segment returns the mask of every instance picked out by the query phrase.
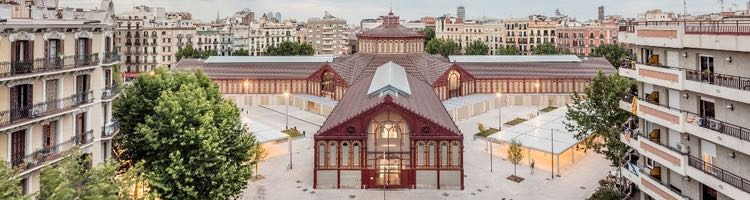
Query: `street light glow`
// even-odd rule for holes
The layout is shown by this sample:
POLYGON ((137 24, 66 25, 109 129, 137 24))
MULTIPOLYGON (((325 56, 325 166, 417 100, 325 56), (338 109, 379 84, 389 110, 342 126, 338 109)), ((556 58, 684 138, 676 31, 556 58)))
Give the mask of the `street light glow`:
POLYGON ((284 96, 288 96, 291 95, 287 92, 284 92, 283 94, 284 96))

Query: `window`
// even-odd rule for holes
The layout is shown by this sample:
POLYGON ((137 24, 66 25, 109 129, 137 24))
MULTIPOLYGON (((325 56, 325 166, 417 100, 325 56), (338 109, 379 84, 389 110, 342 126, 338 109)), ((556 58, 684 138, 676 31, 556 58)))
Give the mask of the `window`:
POLYGON ((399 127, 393 122, 388 121, 388 122, 383 123, 380 127, 379 134, 381 139, 394 139, 398 138, 399 127))
POLYGON ((345 167, 349 166, 349 163, 351 160, 349 156, 350 156, 350 147, 348 143, 347 142, 343 142, 345 143, 342 143, 341 153, 341 157, 342 161, 341 162, 342 167, 345 167))
POLYGON ((337 165, 337 151, 336 144, 335 142, 331 142, 329 145, 329 150, 328 148, 329 154, 329 166, 334 167, 338 166, 337 165))
POLYGON ((458 142, 454 142, 452 146, 451 155, 451 165, 455 166, 459 166, 461 164, 459 160, 460 150, 459 144, 458 142))
POLYGON ((324 143, 320 143, 318 147, 318 155, 319 153, 318 165, 322 167, 325 166, 326 156, 326 147, 324 143))
POLYGON ((448 164, 448 156, 449 158, 448 151, 448 146, 447 142, 445 142, 440 145, 440 157, 441 155, 440 164, 442 166, 447 166, 448 164))
POLYGON ((357 167, 360 165, 360 144, 357 142, 356 141, 353 145, 353 149, 352 158, 353 156, 352 162, 352 166, 357 167))
POLYGON ((417 152, 416 150, 417 158, 417 165, 420 166, 424 166, 425 164, 425 145, 423 142, 419 142, 417 145, 417 152))
POLYGON ((433 142, 432 141, 429 145, 427 160, 427 165, 430 166, 435 166, 435 158, 436 144, 433 142))

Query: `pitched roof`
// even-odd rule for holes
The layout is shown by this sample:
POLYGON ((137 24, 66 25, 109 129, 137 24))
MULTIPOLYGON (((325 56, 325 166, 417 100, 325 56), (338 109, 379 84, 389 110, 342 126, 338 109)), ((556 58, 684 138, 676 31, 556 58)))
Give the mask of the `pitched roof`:
POLYGON ((400 94, 410 95, 411 91, 406 75, 404 68, 392 62, 389 62, 379 67, 378 67, 374 75, 371 83, 367 92, 368 95, 375 95, 375 92, 382 96, 384 94, 388 91, 394 92, 400 94))
POLYGON ((438 79, 442 73, 448 69, 452 64, 438 55, 432 55, 425 53, 395 54, 382 54, 359 53, 333 61, 331 67, 349 83, 352 84, 360 80, 364 77, 374 74, 377 68, 389 62, 393 62, 404 68, 405 71, 419 80, 426 82, 431 83, 438 79))
POLYGON ((373 81, 374 75, 370 75, 357 82, 350 87, 328 117, 317 133, 322 133, 327 131, 342 123, 351 119, 385 102, 385 98, 392 98, 393 103, 406 109, 420 116, 425 119, 429 120, 435 124, 460 135, 460 131, 437 96, 433 91, 431 86, 426 83, 407 73, 406 79, 411 90, 411 95, 396 96, 388 95, 368 95, 367 91, 373 81))
POLYGON ((478 79, 542 79, 559 78, 582 79, 589 79, 594 76, 600 70, 608 75, 616 72, 615 68, 604 58, 589 58, 581 60, 581 62, 456 62, 456 64, 478 79))
POLYGON ((424 38, 425 34, 412 30, 399 24, 383 24, 368 31, 361 33, 357 34, 357 38, 424 38))
POLYGON ((187 59, 181 60, 174 68, 177 70, 194 70, 200 68, 212 79, 305 79, 317 70, 329 63, 325 59, 315 58, 307 59, 300 57, 288 56, 290 57, 282 56, 273 58, 265 58, 261 57, 252 62, 253 58, 246 57, 225 59, 223 58, 219 59, 212 57, 207 60, 187 59))

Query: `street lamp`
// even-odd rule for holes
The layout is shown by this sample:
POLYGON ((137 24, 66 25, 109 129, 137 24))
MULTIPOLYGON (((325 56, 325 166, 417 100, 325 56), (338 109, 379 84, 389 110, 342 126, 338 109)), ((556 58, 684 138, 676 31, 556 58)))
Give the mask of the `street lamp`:
MULTIPOLYGON (((499 114, 498 123, 498 129, 499 131, 502 130, 502 106, 505 106, 503 105, 499 105, 498 108, 498 116, 499 114)), ((501 92, 495 93, 499 100, 502 96, 503 97, 501 92)), ((499 102, 498 104, 500 104, 499 102)))
POLYGON ((291 136, 292 135, 288 134, 289 130, 288 122, 289 117, 288 112, 289 98, 289 94, 290 93, 286 92, 282 95, 284 95, 286 100, 285 107, 286 107, 285 111, 286 123, 285 127, 286 127, 285 131, 286 131, 288 135, 289 155, 289 168, 290 170, 293 169, 293 161, 292 157, 293 153, 292 148, 292 143, 291 136))

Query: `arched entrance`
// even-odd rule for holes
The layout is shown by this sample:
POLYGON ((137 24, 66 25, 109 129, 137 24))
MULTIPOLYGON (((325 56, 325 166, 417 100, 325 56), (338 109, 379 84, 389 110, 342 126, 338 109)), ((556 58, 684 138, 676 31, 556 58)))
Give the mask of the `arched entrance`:
POLYGON ((321 96, 333 99, 335 98, 335 89, 334 76, 333 72, 329 71, 324 71, 321 78, 321 87, 320 85, 321 91, 321 96))
POLYGON ((373 163, 372 168, 374 175, 370 187, 379 188, 400 188, 409 187, 408 181, 404 181, 405 178, 403 173, 410 168, 410 154, 409 129, 408 124, 402 116, 397 113, 389 111, 385 111, 378 114, 373 117, 369 127, 368 140, 369 145, 375 148, 368 148, 368 162, 373 163))
POLYGON ((459 97, 460 95, 461 88, 460 75, 456 70, 453 70, 449 73, 448 78, 448 79, 449 98, 459 97))

